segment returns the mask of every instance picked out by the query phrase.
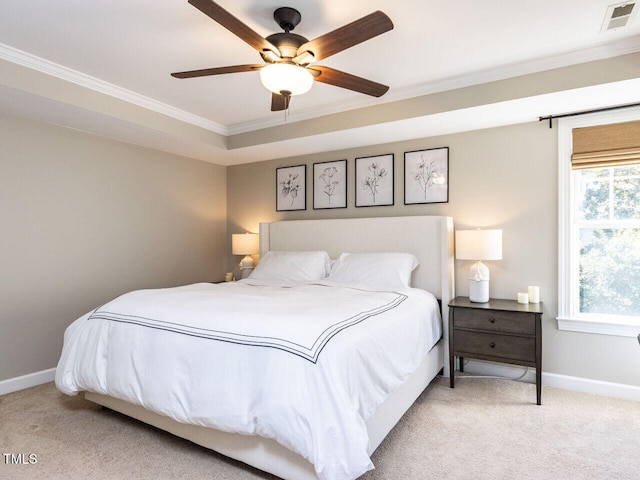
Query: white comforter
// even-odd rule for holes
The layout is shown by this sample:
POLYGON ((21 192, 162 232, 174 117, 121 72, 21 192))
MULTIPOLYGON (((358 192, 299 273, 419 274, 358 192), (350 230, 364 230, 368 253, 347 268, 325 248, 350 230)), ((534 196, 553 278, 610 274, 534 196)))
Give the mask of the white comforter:
POLYGON ((392 292, 329 283, 278 285, 246 280, 216 285, 206 283, 167 289, 135 291, 120 297, 73 322, 65 333, 63 350, 56 373, 56 386, 68 395, 87 390, 119 398, 183 422, 232 432, 272 438, 312 462, 320 479, 332 480, 353 479, 373 468, 368 452, 366 421, 393 390, 415 370, 441 335, 441 321, 436 299, 425 291, 414 289, 392 292))

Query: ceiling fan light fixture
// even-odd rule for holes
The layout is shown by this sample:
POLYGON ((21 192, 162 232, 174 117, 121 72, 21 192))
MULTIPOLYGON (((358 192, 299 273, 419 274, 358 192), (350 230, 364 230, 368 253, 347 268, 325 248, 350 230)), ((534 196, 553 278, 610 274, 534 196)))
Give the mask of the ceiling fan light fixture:
POLYGON ((300 95, 309 91, 314 81, 313 76, 310 71, 303 67, 287 63, 274 63, 266 66, 260 70, 261 83, 269 90, 274 93, 279 94, 283 91, 290 92, 290 95, 300 95))

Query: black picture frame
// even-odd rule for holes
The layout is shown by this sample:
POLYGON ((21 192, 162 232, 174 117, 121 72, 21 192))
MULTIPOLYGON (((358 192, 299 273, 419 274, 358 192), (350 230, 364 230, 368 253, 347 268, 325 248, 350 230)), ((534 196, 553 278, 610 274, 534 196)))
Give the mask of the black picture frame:
POLYGON ((373 156, 355 158, 355 177, 356 207, 383 206, 394 205, 394 153, 373 156))
POLYGON ((276 168, 276 211, 289 211, 306 210, 306 165, 298 165, 294 166, 276 168))
POLYGON ((448 203, 449 199, 449 147, 443 147, 404 152, 404 205, 416 204, 448 203))
POLYGON ((341 160, 313 163, 313 210, 325 209, 347 208, 347 159, 341 160))

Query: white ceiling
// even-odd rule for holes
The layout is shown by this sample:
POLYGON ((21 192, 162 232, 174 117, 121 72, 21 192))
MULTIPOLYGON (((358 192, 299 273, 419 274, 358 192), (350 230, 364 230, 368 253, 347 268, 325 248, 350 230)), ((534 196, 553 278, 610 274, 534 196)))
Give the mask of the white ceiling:
MULTIPOLYGON (((273 9, 286 5, 300 10, 303 20, 294 32, 312 39, 379 9, 393 20, 394 30, 326 59, 319 63, 391 86, 388 94, 378 99, 317 82, 308 94, 293 98, 288 122, 321 117, 327 114, 396 101, 459 86, 465 86, 640 50, 640 22, 635 17, 626 28, 600 33, 606 10, 616 0, 538 0, 534 1, 466 0, 455 2, 443 0, 318 0, 217 0, 219 4, 263 36, 280 31, 272 17, 273 9)), ((143 99, 151 109, 170 111, 183 120, 226 136, 283 124, 284 112, 270 112, 270 93, 261 86, 258 73, 241 73, 181 80, 171 77, 170 72, 221 66, 262 62, 258 54, 249 46, 184 0, 32 0, 28 1, 0 0, 0 58, 28 58, 52 64, 73 76, 91 79, 98 89, 116 91, 115 95, 143 99)), ((215 161, 229 164, 312 152, 314 142, 293 139, 244 150, 242 155, 220 148, 215 161)), ((0 108, 64 124, 48 117, 55 107, 44 94, 40 100, 10 88, 0 88, 0 108)), ((136 141, 135 128, 104 124, 94 118, 95 132, 145 145, 144 131, 136 141), (127 131, 128 139, 114 131, 127 131)), ((198 158, 211 159, 212 150, 176 143, 157 148, 198 158)), ((354 146, 372 136, 359 130, 334 146, 354 146)), ((68 112, 64 116, 89 117, 93 112, 68 112)), ((396 131, 407 131, 407 125, 396 125, 396 131)), ((444 117, 433 122, 443 127, 444 117)), ((68 119, 69 127, 82 128, 68 119)))

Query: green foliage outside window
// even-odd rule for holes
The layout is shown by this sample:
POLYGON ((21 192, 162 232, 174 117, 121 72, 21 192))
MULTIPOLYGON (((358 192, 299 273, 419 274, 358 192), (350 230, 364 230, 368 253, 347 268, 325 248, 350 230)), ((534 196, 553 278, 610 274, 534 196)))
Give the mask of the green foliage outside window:
POLYGON ((590 169, 580 172, 580 189, 583 194, 578 213, 581 220, 579 228, 580 244, 579 278, 580 298, 580 312, 636 316, 640 317, 640 166, 590 169))

